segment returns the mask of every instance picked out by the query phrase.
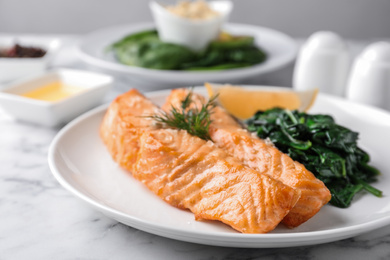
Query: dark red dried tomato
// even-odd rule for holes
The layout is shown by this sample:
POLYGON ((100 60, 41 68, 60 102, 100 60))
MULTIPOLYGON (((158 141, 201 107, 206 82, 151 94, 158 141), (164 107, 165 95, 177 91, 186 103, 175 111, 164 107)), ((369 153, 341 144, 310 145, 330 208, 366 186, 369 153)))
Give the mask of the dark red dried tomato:
POLYGON ((40 48, 34 47, 28 47, 22 46, 16 43, 13 47, 2 51, 0 49, 0 57, 9 58, 38 58, 43 57, 46 53, 46 51, 40 48))

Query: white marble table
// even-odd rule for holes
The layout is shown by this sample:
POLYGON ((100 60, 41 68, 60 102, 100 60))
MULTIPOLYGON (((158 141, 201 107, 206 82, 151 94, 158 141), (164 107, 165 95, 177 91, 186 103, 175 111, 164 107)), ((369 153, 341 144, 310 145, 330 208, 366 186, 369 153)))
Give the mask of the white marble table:
MULTIPOLYGON (((0 110, 0 260, 11 259, 172 259, 291 259, 390 259, 390 226, 350 239, 321 245, 302 247, 275 249, 250 249, 217 247, 187 243, 152 235, 121 224, 90 208, 59 185, 52 175, 47 162, 48 147, 60 128, 47 128, 15 121, 0 110)), ((65 37, 65 47, 53 63, 53 67, 63 67, 87 69, 76 57, 73 46, 77 37, 65 37)), ((292 70, 292 66, 250 81, 249 83, 290 86, 292 70)), ((125 91, 130 83, 118 77, 113 90, 106 98, 105 102, 109 102, 117 95, 125 91)), ((364 45, 354 45, 357 49, 364 45)), ((142 91, 149 90, 142 87, 142 91)))

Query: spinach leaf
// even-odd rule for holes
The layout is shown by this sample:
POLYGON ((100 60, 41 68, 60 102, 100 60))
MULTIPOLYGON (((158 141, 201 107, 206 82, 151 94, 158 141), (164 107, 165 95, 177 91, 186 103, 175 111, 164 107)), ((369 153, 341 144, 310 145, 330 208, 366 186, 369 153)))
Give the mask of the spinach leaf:
POLYGON ((193 59, 195 55, 192 51, 182 46, 168 43, 161 42, 158 37, 157 32, 153 30, 154 31, 147 31, 128 36, 120 41, 113 44, 112 47, 119 61, 124 64, 134 66, 149 68, 153 69, 170 70, 178 69, 183 62, 187 62, 193 59))
POLYGON ((167 70, 186 70, 190 71, 203 70, 221 70, 248 67, 265 61, 267 57, 266 53, 254 45, 254 38, 246 36, 226 36, 211 42, 205 50, 198 52, 194 52, 184 46, 160 41, 156 30, 148 30, 129 35, 111 45, 109 50, 113 51, 119 62, 131 66, 135 66, 154 69, 167 70))
POLYGON ((370 160, 369 155, 357 145, 358 137, 358 133, 347 128, 337 124, 331 116, 319 114, 311 115, 302 112, 285 110, 279 108, 276 108, 265 111, 259 111, 251 118, 246 121, 249 131, 254 132, 261 138, 269 138, 275 145, 278 149, 287 154, 293 159, 301 163, 328 187, 332 195, 331 204, 338 207, 345 208, 350 205, 355 195, 362 190, 364 190, 378 197, 382 197, 382 192, 376 189, 369 184, 376 181, 376 177, 380 174, 379 170, 373 167, 368 164, 370 160))

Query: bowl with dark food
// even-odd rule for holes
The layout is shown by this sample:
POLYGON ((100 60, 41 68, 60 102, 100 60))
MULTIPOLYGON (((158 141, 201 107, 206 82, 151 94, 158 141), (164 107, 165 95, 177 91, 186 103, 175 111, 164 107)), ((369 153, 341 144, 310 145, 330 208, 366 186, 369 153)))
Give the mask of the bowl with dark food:
POLYGON ((21 78, 38 74, 44 72, 47 68, 55 53, 58 49, 60 45, 60 41, 57 39, 46 37, 27 37, 4 36, 0 35, 0 82, 4 83, 21 78))

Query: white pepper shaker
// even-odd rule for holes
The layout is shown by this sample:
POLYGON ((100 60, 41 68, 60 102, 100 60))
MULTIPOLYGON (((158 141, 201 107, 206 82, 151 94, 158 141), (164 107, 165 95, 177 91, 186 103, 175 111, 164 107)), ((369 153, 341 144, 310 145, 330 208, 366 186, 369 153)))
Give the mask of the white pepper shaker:
POLYGON ((344 95, 350 63, 350 55, 347 45, 341 37, 334 32, 326 31, 319 31, 310 36, 301 48, 296 61, 293 79, 293 88, 297 90, 304 90, 318 88, 320 92, 341 96, 344 95))
POLYGON ((351 72, 348 83, 346 96, 349 100, 379 107, 390 110, 390 42, 376 42, 367 46, 360 55, 356 57, 351 72))

